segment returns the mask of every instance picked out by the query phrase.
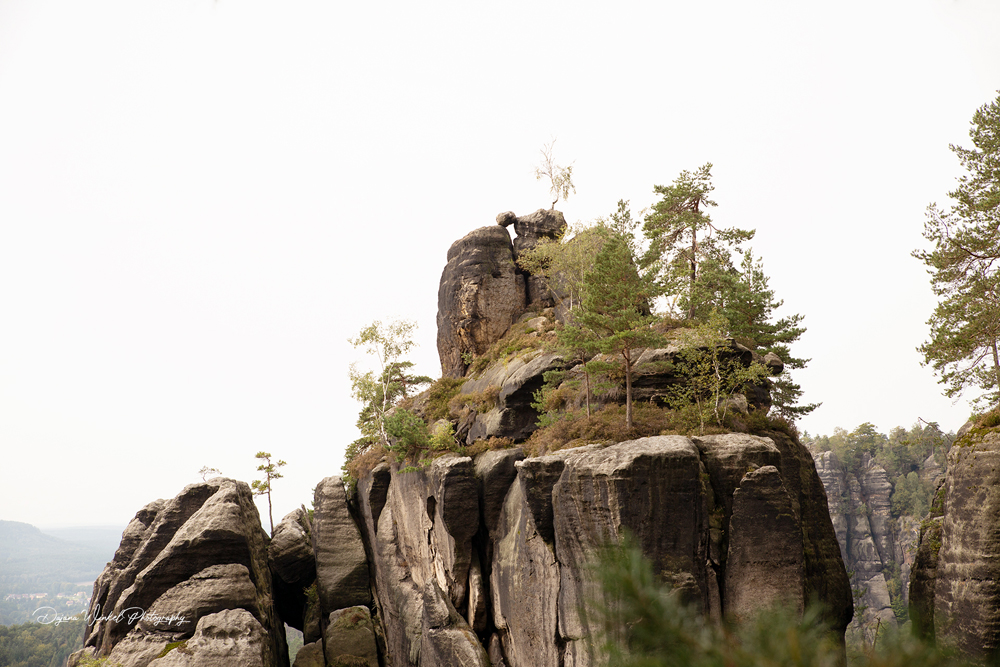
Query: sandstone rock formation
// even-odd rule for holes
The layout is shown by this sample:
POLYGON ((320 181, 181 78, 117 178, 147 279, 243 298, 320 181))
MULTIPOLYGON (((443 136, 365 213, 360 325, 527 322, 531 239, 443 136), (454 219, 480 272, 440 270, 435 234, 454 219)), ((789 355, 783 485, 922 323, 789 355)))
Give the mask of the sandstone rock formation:
POLYGON ((447 254, 447 265, 443 271, 438 292, 437 345, 442 364, 442 375, 446 377, 463 377, 467 368, 469 355, 484 353, 492 343, 500 338, 525 309, 526 295, 523 275, 516 271, 511 240, 505 229, 495 225, 475 230, 453 244, 447 254))
POLYGON ((842 629, 852 615, 850 590, 818 476, 804 447, 782 433, 769 438, 732 434, 699 438, 660 436, 606 446, 589 445, 525 460, 519 449, 482 454, 476 461, 458 455, 435 460, 428 469, 405 472, 383 466, 359 482, 359 513, 372 554, 378 620, 384 629, 387 650, 396 665, 488 664, 502 658, 505 665, 591 665, 588 638, 594 630, 579 609, 597 591, 586 569, 600 545, 629 531, 660 572, 683 590, 686 598, 717 618, 726 613, 750 614, 769 601, 797 605, 814 595, 831 605, 833 623, 842 629), (773 542, 784 547, 773 552, 763 547, 773 542))
MULTIPOLYGON (((309 601, 306 591, 316 581, 316 564, 311 535, 311 524, 307 512, 300 508, 285 516, 277 526, 268 546, 268 559, 273 578, 275 602, 279 615, 285 623, 301 631, 306 632, 306 618, 309 614, 309 601)), ((318 627, 311 633, 306 633, 305 642, 315 641, 319 636, 313 636, 318 627)))
POLYGON ((931 522, 922 530, 918 558, 914 567, 911 605, 919 629, 937 641, 954 644, 965 653, 984 658, 995 657, 1000 651, 1000 430, 969 429, 950 450, 943 491, 943 516, 938 527, 931 522))
POLYGON ((535 246, 541 238, 557 238, 566 228, 565 219, 560 211, 541 209, 529 215, 519 217, 510 212, 497 215, 498 225, 479 228, 452 244, 447 254, 447 263, 442 273, 438 291, 437 342, 443 377, 464 377, 470 356, 484 354, 492 343, 500 339, 527 308, 538 309, 553 305, 548 286, 541 276, 531 276, 516 265, 517 254, 535 246), (516 235, 512 243, 506 227, 513 225, 516 235))
POLYGON ((902 589, 907 589, 909 582, 908 562, 912 562, 913 554, 906 548, 912 544, 909 538, 899 539, 899 527, 906 524, 893 524, 889 501, 892 490, 886 471, 864 454, 860 475, 849 474, 832 451, 813 453, 818 473, 825 487, 831 513, 831 520, 835 528, 848 571, 852 572, 852 587, 861 591, 859 603, 863 611, 855 621, 863 627, 876 622, 883 626, 896 627, 897 620, 893 611, 888 586, 893 567, 906 564, 906 570, 902 571, 902 589))
POLYGON ((477 378, 470 379, 461 387, 461 393, 466 395, 493 390, 496 394, 496 403, 493 408, 485 412, 472 414, 470 420, 463 424, 458 436, 464 435, 469 444, 477 440, 490 437, 504 437, 523 442, 537 427, 538 413, 531 407, 535 392, 542 387, 544 374, 548 371, 564 367, 566 363, 560 355, 534 350, 505 364, 495 364, 477 378))
POLYGON ((312 538, 319 600, 323 616, 340 609, 371 603, 371 596, 367 558, 358 527, 349 511, 344 485, 341 477, 334 476, 323 479, 317 486, 314 499, 315 511, 312 530, 312 538))
MULTIPOLYGON (((500 213, 497 217, 497 223, 503 227, 513 225, 516 236, 513 241, 514 261, 524 252, 536 246, 541 238, 557 239, 565 232, 567 225, 562 212, 552 209, 540 209, 526 216, 516 216, 511 212, 500 213)), ((554 304, 547 282, 544 277, 524 272, 527 291, 527 306, 532 307, 548 307, 554 304)))
POLYGON ((126 529, 118 552, 95 583, 85 641, 89 653, 126 667, 143 667, 148 664, 169 665, 247 664, 270 667, 288 664, 283 629, 274 608, 267 556, 267 539, 247 483, 218 478, 189 486, 171 501, 154 501, 141 510, 126 529), (159 658, 168 645, 186 642, 159 658))

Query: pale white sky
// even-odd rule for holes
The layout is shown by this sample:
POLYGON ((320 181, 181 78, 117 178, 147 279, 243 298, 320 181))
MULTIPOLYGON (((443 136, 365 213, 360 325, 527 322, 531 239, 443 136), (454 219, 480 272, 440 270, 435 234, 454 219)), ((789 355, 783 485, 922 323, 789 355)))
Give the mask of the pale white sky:
POLYGON ((289 462, 275 488, 276 518, 305 502, 319 479, 339 472, 344 447, 357 436, 346 368, 358 356, 346 340, 375 318, 409 317, 419 323, 418 371, 439 376, 435 319, 438 282, 449 244, 507 209, 522 215, 549 204, 547 188, 530 173, 543 143, 557 136, 556 159, 573 163, 578 194, 560 207, 572 222, 607 215, 623 197, 637 210, 653 203, 652 187, 709 161, 715 163, 716 222, 758 230, 753 246, 789 312, 803 313, 808 331, 795 350, 813 361, 798 377, 809 399, 824 405, 800 425, 814 433, 871 421, 884 430, 923 418, 956 430, 969 412, 965 401, 953 407, 917 355, 934 302, 923 267, 908 254, 920 244, 925 205, 945 198, 961 171, 947 144, 965 143, 971 115, 1000 89, 1000 4, 990 0, 627 3, 255 2, 244 0, 0 0, 0 429, 5 479, 0 488, 0 518, 44 526, 125 523, 149 500, 174 496, 206 464, 245 481, 255 477, 253 454, 262 448, 289 462))

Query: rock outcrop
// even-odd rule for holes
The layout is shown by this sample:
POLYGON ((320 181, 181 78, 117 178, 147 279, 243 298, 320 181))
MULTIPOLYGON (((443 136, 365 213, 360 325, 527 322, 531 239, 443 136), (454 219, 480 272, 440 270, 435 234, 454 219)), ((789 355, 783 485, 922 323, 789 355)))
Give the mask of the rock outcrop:
POLYGON ((738 434, 697 438, 658 436, 606 446, 588 445, 526 460, 518 449, 482 454, 477 460, 456 456, 438 458, 428 469, 405 472, 383 466, 359 482, 359 508, 364 534, 372 553, 378 621, 384 629, 386 649, 397 665, 487 664, 501 658, 507 666, 548 665, 555 667, 590 664, 588 639, 594 630, 579 610, 597 591, 587 569, 599 547, 630 532, 661 574, 680 588, 687 599, 713 616, 751 614, 774 601, 799 606, 815 595, 831 606, 833 623, 842 630, 853 614, 850 590, 820 482, 805 449, 790 437, 776 433, 772 439, 738 434))
POLYGON ((241 664, 268 667, 288 665, 283 629, 273 604, 271 575, 267 557, 267 540, 248 484, 218 477, 208 482, 190 485, 171 501, 154 501, 141 510, 126 529, 120 547, 95 584, 85 641, 88 653, 128 667, 143 667, 148 664, 169 665, 241 664))
POLYGON ((305 644, 318 639, 318 626, 307 633, 306 620, 310 613, 310 601, 306 591, 315 584, 316 576, 316 561, 313 549, 309 516, 305 509, 297 509, 283 518, 276 527, 268 547, 268 559, 273 578, 274 596, 277 610, 283 622, 305 633, 305 644))
POLYGON ((537 310, 554 304, 544 277, 531 275, 518 267, 516 261, 519 253, 533 247, 543 238, 558 238, 567 227, 562 212, 540 209, 530 215, 517 217, 511 211, 497 215, 497 225, 479 228, 452 244, 447 253, 447 263, 442 273, 438 290, 437 341, 443 376, 457 378, 464 377, 471 356, 484 354, 528 308, 537 310), (513 225, 516 235, 513 241, 505 228, 513 225))
MULTIPOLYGON (((631 539, 683 599, 713 619, 749 617, 778 604, 800 609, 813 598, 825 604, 831 627, 842 634, 854 611, 838 535, 863 530, 845 521, 835 530, 823 485, 808 451, 788 432, 771 431, 764 437, 736 433, 695 437, 660 435, 611 444, 593 442, 530 458, 519 448, 481 452, 474 458, 449 451, 429 461, 380 462, 349 489, 339 476, 318 483, 312 505, 286 515, 268 539, 246 484, 220 478, 185 488, 175 499, 148 504, 126 530, 118 553, 97 582, 83 656, 108 657, 126 667, 189 665, 287 666, 284 623, 302 630, 304 643, 294 665, 426 667, 587 667, 598 664, 591 643, 598 630, 584 608, 603 593, 590 569, 602 547, 631 539), (132 620, 130 609, 148 610, 132 620)), ((451 246, 439 288, 438 345, 444 376, 464 379, 451 420, 461 441, 482 451, 482 441, 493 437, 522 442, 537 428, 536 394, 549 371, 568 372, 563 408, 569 405, 578 364, 543 348, 558 316, 545 283, 516 267, 515 257, 545 238, 556 238, 566 227, 561 212, 541 210, 527 216, 500 214, 497 225, 476 230, 451 246), (478 363, 466 378, 471 358, 487 354, 492 365, 478 363), (512 225, 518 237, 512 243, 505 227, 512 225)), ((683 377, 674 373, 677 349, 637 350, 635 400, 661 404, 683 377)), ((841 479, 838 493, 879 495, 877 511, 889 507, 884 485, 874 470, 861 481, 841 479)), ((770 407, 769 384, 747 387, 726 406, 745 414, 770 407)), ((762 357, 732 341, 715 351, 746 366, 757 362, 780 374, 783 362, 773 355, 762 357)), ((878 521, 867 529, 874 553, 899 548, 878 521)), ((608 372, 596 404, 624 401, 616 376, 608 372)))
POLYGON ((523 275, 516 271, 511 240, 504 228, 495 225, 475 230, 453 244, 447 254, 447 264, 442 274, 438 293, 437 344, 442 364, 442 375, 446 377, 464 377, 470 355, 485 353, 491 344, 500 338, 525 310, 526 294, 523 275))
POLYGON ((950 451, 943 489, 943 517, 936 522, 929 522, 922 530, 917 562, 914 567, 911 605, 918 627, 926 636, 956 646, 965 653, 983 658, 994 658, 1000 651, 1000 429, 973 428, 967 429, 950 451))
MULTIPOLYGON (((512 242, 515 263, 522 253, 536 246, 541 238, 557 239, 565 232, 567 225, 562 212, 552 209, 540 209, 526 216, 516 216, 511 212, 500 213, 497 217, 497 223, 503 227, 513 225, 516 236, 512 242)), ((527 290, 527 307, 532 308, 548 307, 555 304, 547 282, 543 276, 534 275, 523 271, 527 290)))
POLYGON ((827 493, 831 517, 848 571, 852 574, 851 585, 861 593, 858 601, 862 611, 855 620, 859 627, 877 623, 882 626, 897 627, 897 621, 888 589, 895 568, 900 567, 900 593, 908 588, 911 564, 914 556, 913 528, 910 521, 893 521, 890 509, 891 483, 885 470, 865 454, 862 460, 860 474, 850 474, 832 451, 813 452, 816 469, 827 493))

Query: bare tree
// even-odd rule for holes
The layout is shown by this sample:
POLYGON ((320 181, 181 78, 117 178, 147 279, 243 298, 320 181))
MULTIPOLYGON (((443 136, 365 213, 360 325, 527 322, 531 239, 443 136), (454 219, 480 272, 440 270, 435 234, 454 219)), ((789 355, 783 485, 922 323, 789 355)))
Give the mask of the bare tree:
POLYGON ((553 150, 556 139, 553 139, 541 149, 542 162, 534 168, 536 180, 550 179, 550 193, 555 197, 550 208, 553 209, 560 198, 566 201, 571 191, 575 193, 576 191, 571 179, 573 166, 562 167, 555 163, 553 156, 553 150))

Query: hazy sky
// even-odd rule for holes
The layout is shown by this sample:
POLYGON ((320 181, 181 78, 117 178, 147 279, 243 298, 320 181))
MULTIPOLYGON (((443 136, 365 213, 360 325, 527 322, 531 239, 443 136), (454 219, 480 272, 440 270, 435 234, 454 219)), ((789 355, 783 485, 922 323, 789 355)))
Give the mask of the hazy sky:
POLYGON ((555 136, 557 161, 573 164, 577 194, 560 207, 571 222, 609 214, 622 197, 638 211, 654 202, 652 187, 713 161, 717 224, 757 229, 754 247, 788 313, 803 313, 808 331, 794 350, 813 361, 797 375, 807 399, 824 405, 800 424, 814 434, 871 420, 882 431, 923 418, 957 430, 969 412, 965 402, 952 406, 914 349, 925 340, 933 299, 923 266, 909 255, 920 244, 926 204, 945 203, 961 169, 947 144, 966 144, 974 109, 995 99, 1000 85, 1000 4, 992 0, 624 3, 256 2, 244 0, 0 1, 0 430, 5 478, 0 488, 0 518, 49 525, 126 523, 145 502, 174 496, 206 464, 242 480, 255 478, 254 452, 265 449, 289 462, 275 488, 275 518, 309 501, 316 482, 339 471, 359 408, 349 396, 348 364, 359 357, 346 340, 375 318, 418 321, 417 371, 440 375, 435 342, 437 284, 450 243, 509 209, 523 215, 549 203, 547 187, 531 175, 541 146, 555 136))

